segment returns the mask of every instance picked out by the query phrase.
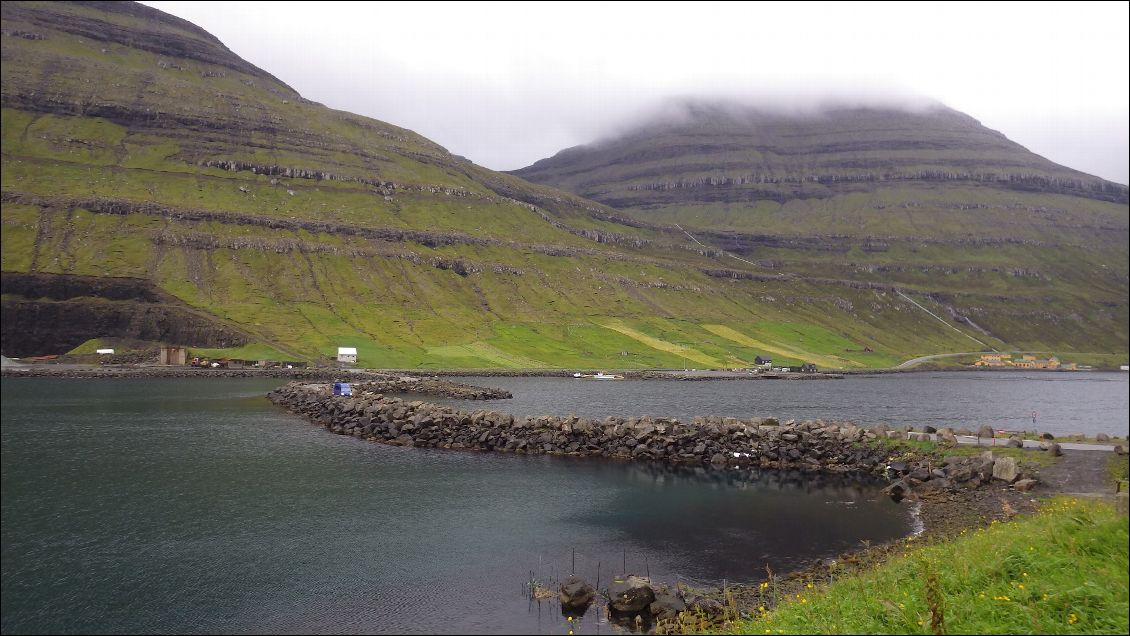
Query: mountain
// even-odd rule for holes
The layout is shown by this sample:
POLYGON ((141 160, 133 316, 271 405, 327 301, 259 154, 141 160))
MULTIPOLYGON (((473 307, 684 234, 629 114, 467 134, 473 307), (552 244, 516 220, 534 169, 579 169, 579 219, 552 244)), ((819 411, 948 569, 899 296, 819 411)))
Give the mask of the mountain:
POLYGON ((895 187, 978 185, 1001 190, 1058 194, 1127 204, 1127 187, 1060 166, 1029 151, 964 114, 936 103, 911 109, 843 107, 792 113, 759 109, 734 102, 679 100, 653 117, 607 141, 568 149, 513 173, 528 180, 553 185, 618 208, 648 211, 647 216, 661 218, 701 209, 703 203, 738 205, 763 201, 835 200, 837 196, 895 187))
POLYGON ((993 335, 1016 347, 1117 351, 1126 350, 1128 210, 1127 187, 1060 166, 1031 152, 966 115, 938 104, 914 109, 843 107, 804 112, 768 111, 733 102, 687 100, 670 104, 661 115, 644 119, 618 135, 590 145, 567 149, 513 173, 533 182, 556 186, 599 201, 646 224, 678 224, 707 246, 726 252, 749 271, 812 278, 836 278, 917 290, 976 333, 993 335))
MULTIPOLYGON (((881 367, 915 355, 1019 346, 1084 351, 1126 348, 1126 257, 1085 286, 1087 295, 1101 283, 1113 305, 1069 317, 1055 306, 1034 322, 995 323, 985 335, 947 309, 965 306, 939 294, 930 275, 892 285, 889 272, 775 267, 735 260, 720 249, 743 249, 749 233, 713 230, 698 238, 720 243, 706 248, 664 220, 645 219, 571 193, 479 167, 408 129, 313 103, 267 72, 237 57, 212 35, 183 20, 142 5, 116 2, 5 2, 0 7, 2 22, 2 130, 0 191, 3 355, 22 356, 90 349, 93 341, 162 342, 189 346, 206 355, 324 361, 340 346, 358 347, 360 365, 379 367, 542 367, 595 368, 741 366, 766 353, 783 362, 813 361, 824 367, 881 367)), ((782 253, 822 254, 839 260, 860 253, 853 234, 830 242, 824 234, 763 234, 782 253)), ((987 306, 1015 310, 1014 279, 1043 295, 1043 267, 1030 279, 996 271, 986 274, 1001 288, 987 306)), ((1126 205, 1086 198, 1093 207, 1076 213, 1082 221, 1107 210, 1125 246, 1126 205)), ((942 259, 948 247, 928 247, 942 259)))

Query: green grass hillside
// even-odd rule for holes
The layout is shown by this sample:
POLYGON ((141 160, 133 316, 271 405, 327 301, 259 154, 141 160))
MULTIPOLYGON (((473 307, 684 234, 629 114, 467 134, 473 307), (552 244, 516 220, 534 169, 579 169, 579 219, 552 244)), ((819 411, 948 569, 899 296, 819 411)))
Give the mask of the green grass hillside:
MULTIPOLYGON (((212 355, 258 352, 317 361, 342 346, 357 346, 364 367, 547 367, 615 368, 743 366, 764 353, 782 362, 814 361, 825 367, 874 367, 925 354, 1019 347, 1060 352, 1126 350, 1125 239, 1121 262, 1102 263, 1083 245, 1071 252, 1094 268, 1076 285, 1056 279, 1057 292, 1073 303, 1065 309, 1041 286, 1009 270, 1009 259, 988 245, 981 269, 955 271, 952 285, 939 287, 932 276, 910 271, 896 289, 851 238, 831 269, 814 251, 786 268, 745 263, 695 244, 673 226, 641 221, 589 199, 477 166, 407 129, 318 105, 231 53, 214 37, 184 21, 136 3, 3 3, 1 176, 4 355, 64 353, 95 337, 161 341, 204 348, 212 355), (953 317, 951 308, 993 324, 988 336, 953 317), (1090 306, 1098 287, 1109 304, 1090 306), (907 297, 941 317, 933 318, 907 297)), ((886 256, 900 268, 907 253, 934 264, 947 245, 893 246, 886 256)), ((766 255, 783 261, 794 252, 786 245, 766 255)), ((1109 222, 1125 234, 1125 215, 1109 222)))
POLYGON ((945 317, 958 319, 976 332, 995 336, 1013 346, 1124 354, 1127 348, 1128 226, 1127 187, 1060 166, 1034 154, 967 116, 939 105, 912 111, 883 108, 830 108, 817 114, 766 112, 735 103, 688 101, 615 137, 583 147, 571 148, 514 173, 529 180, 566 189, 607 204, 649 226, 680 225, 707 249, 731 254, 726 265, 747 275, 850 280, 857 284, 915 289, 939 304, 945 317))

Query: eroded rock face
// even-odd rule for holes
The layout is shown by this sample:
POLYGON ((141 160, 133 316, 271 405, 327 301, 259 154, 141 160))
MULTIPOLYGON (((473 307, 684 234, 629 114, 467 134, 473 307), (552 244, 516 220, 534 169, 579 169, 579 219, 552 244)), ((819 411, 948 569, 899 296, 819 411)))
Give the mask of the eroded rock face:
POLYGON ((0 350, 5 356, 16 357, 64 353, 90 339, 111 337, 158 342, 171 342, 192 346, 225 348, 245 345, 251 338, 238 327, 197 311, 143 279, 61 275, 56 274, 3 272, 2 284, 5 297, 0 303, 0 350))

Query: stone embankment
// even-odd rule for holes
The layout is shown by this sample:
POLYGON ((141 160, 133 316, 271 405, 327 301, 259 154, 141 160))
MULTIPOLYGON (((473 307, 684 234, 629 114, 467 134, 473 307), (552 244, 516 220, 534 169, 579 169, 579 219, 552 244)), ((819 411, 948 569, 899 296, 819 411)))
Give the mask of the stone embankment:
POLYGON ((754 420, 700 416, 690 423, 663 417, 609 417, 600 421, 572 416, 515 417, 507 413, 488 410, 468 412, 434 404, 385 396, 364 384, 354 385, 354 397, 334 396, 327 385, 291 383, 268 394, 272 401, 304 416, 333 432, 394 445, 588 457, 597 456, 647 461, 797 469, 819 472, 873 471, 886 469, 887 451, 864 443, 878 436, 873 432, 851 425, 842 426, 820 422, 789 422, 782 424, 773 418, 754 420))
POLYGON ((929 454, 908 455, 906 449, 878 442, 890 432, 884 424, 869 429, 846 423, 816 421, 782 422, 772 418, 746 420, 727 417, 696 417, 691 423, 663 417, 609 417, 599 420, 567 416, 516 417, 508 413, 491 410, 466 411, 421 401, 411 401, 385 395, 381 383, 354 385, 354 396, 335 396, 328 385, 292 382, 269 393, 270 400, 335 433, 393 445, 584 457, 601 457, 680 464, 781 469, 833 473, 861 472, 888 475, 893 481, 891 494, 899 498, 913 495, 914 491, 979 487, 996 479, 1012 483, 1024 478, 1015 464, 1006 472, 1004 464, 1015 460, 987 455, 967 458, 948 458, 944 463, 929 454))

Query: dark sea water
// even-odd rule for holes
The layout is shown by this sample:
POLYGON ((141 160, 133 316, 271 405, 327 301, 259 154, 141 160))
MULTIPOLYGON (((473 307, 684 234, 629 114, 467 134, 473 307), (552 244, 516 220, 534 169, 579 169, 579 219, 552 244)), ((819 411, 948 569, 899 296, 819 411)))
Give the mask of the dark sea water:
MULTIPOLYGON (((576 554, 576 572, 595 581, 599 562, 603 584, 625 568, 668 583, 710 584, 757 579, 769 564, 775 571, 911 532, 910 509, 878 495, 879 483, 788 475, 662 468, 619 462, 397 448, 330 434, 270 404, 263 396, 279 381, 250 379, 61 380, 5 378, 2 383, 0 629, 5 633, 236 632, 567 633, 555 602, 531 603, 523 593, 527 580, 565 578, 576 554)), ((657 412, 673 404, 690 412, 705 403, 725 412, 724 396, 753 395, 752 412, 774 412, 764 397, 778 390, 836 391, 866 382, 772 383, 627 383, 605 386, 514 380, 519 408, 540 408, 546 395, 564 393, 563 411, 615 407, 615 412, 657 412), (713 390, 715 398, 691 397, 713 390)), ((575 628, 578 633, 609 632, 594 611, 575 628)), ((1121 381, 1123 415, 1126 385, 1121 381)))
MULTIPOLYGON (((865 424, 922 425, 976 428, 986 423, 995 429, 1048 431, 1059 435, 1077 432, 1128 435, 1128 375, 1124 372, 990 372, 962 371, 864 376, 852 375, 840 380, 648 381, 610 381, 564 378, 459 378, 471 383, 506 388, 514 394, 514 399, 492 403, 492 407, 523 415, 576 415, 586 417, 646 415, 686 418, 702 415, 839 420, 865 424)), ((446 401, 467 409, 483 408, 482 403, 446 401)))

